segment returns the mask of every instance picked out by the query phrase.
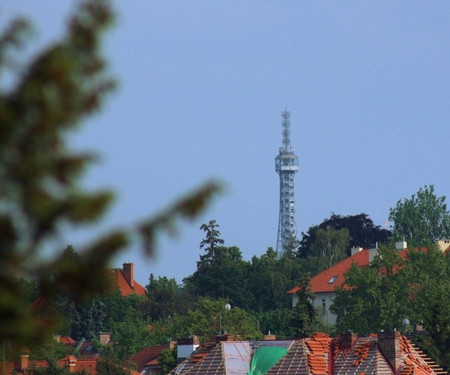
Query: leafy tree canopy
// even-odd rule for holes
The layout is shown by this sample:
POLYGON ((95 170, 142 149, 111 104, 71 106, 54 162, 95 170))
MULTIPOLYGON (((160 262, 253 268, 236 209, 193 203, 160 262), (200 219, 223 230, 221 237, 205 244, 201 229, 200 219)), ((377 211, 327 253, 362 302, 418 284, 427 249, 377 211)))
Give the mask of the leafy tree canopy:
POLYGON ((305 257, 309 255, 313 244, 316 240, 316 232, 318 228, 323 229, 332 228, 336 230, 347 229, 349 233, 349 241, 346 250, 348 255, 350 255, 350 248, 354 246, 358 247, 369 248, 375 247, 375 243, 386 243, 389 239, 391 235, 390 231, 383 229, 379 226, 374 225, 373 221, 369 218, 367 214, 363 213, 356 215, 341 216, 333 213, 328 220, 326 219, 318 225, 310 227, 306 233, 302 233, 302 240, 300 241, 299 254, 300 257, 305 257))
POLYGON ((337 316, 337 332, 346 331, 350 329, 361 334, 366 334, 380 331, 381 329, 390 330, 401 327, 402 321, 409 313, 407 303, 407 282, 401 273, 394 274, 393 270, 401 266, 404 262, 396 250, 388 247, 380 247, 380 253, 368 268, 362 268, 354 264, 345 276, 345 284, 336 291, 336 297, 331 309, 337 316))
POLYGON ((173 316, 174 313, 184 311, 180 305, 182 298, 181 294, 182 292, 175 279, 169 279, 165 276, 156 278, 152 273, 149 279, 149 283, 146 287, 147 291, 149 314, 152 320, 156 320, 173 316))
POLYGON ((118 357, 114 347, 109 345, 105 345, 101 347, 101 356, 97 363, 97 375, 129 375, 130 371, 123 367, 121 361, 118 357))
POLYGON ((299 289, 296 294, 298 300, 291 314, 291 324, 294 329, 295 337, 308 337, 315 331, 316 327, 318 313, 315 309, 312 301, 316 298, 310 287, 310 275, 305 275, 298 284, 299 289))
POLYGON ((171 349, 166 349, 162 351, 158 359, 158 363, 160 364, 161 368, 161 374, 168 374, 171 370, 175 368, 177 364, 177 350, 178 349, 175 348, 171 349))
POLYGON ((248 290, 247 285, 247 277, 249 264, 242 259, 242 255, 240 249, 236 247, 227 247, 223 246, 224 240, 220 238, 219 226, 213 219, 207 224, 203 224, 200 229, 204 230, 206 234, 205 239, 201 241, 200 246, 205 252, 197 263, 197 269, 194 274, 188 277, 183 280, 186 288, 191 294, 214 299, 222 298, 227 300, 231 303, 242 308, 247 308, 251 302, 251 295, 248 290))
POLYGON ((361 334, 377 332, 381 330, 403 329, 403 322, 406 317, 414 327, 415 324, 422 324, 428 334, 416 337, 422 348, 428 352, 436 362, 449 369, 450 359, 448 352, 450 341, 450 257, 448 253, 440 251, 437 247, 430 243, 426 248, 408 250, 406 260, 399 256, 398 251, 387 246, 379 248, 379 253, 369 267, 363 268, 354 265, 346 275, 346 280, 344 286, 337 290, 337 294, 331 309, 337 316, 337 330, 341 331, 350 329, 361 334))
POLYGON ((331 227, 324 229, 319 227, 314 231, 315 239, 310 248, 309 255, 307 258, 306 263, 308 265, 308 269, 311 273, 316 274, 343 260, 347 256, 346 251, 350 238, 349 232, 346 228, 340 229, 335 229, 331 227))
POLYGON ((412 195, 410 199, 404 199, 397 202, 396 207, 390 209, 389 215, 389 219, 393 224, 393 233, 396 240, 406 240, 412 245, 421 245, 428 241, 434 241, 438 239, 450 238, 450 213, 447 207, 445 196, 437 197, 434 192, 434 185, 429 185, 419 189, 417 193, 412 195))
POLYGON ((255 256, 252 258, 248 275, 248 289, 253 297, 249 308, 253 311, 261 313, 267 311, 290 308, 291 304, 291 298, 287 295, 286 291, 292 288, 303 272, 302 265, 298 258, 290 257, 286 254, 280 257, 273 248, 268 248, 266 252, 259 257, 255 256))
POLYGON ((113 338, 115 342, 114 351, 118 361, 122 361, 148 346, 152 344, 151 333, 148 321, 129 317, 129 319, 123 321, 115 322, 112 328, 113 338))
POLYGON ((245 338, 260 338, 261 334, 258 329, 257 324, 257 320, 255 316, 238 307, 230 305, 229 310, 226 306, 229 301, 222 299, 214 300, 206 297, 202 297, 192 306, 186 314, 182 315, 175 314, 174 316, 166 319, 161 319, 153 324, 152 334, 154 339, 153 344, 163 344, 172 339, 182 337, 188 337, 195 334, 204 340, 208 340, 224 331, 233 335, 239 335, 245 338))

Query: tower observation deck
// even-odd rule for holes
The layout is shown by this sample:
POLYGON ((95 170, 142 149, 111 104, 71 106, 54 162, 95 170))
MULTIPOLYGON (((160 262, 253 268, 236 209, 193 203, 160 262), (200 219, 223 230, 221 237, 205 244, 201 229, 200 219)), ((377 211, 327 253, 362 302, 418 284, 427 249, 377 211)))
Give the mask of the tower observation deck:
POLYGON ((280 180, 279 217, 278 231, 276 249, 279 252, 283 252, 291 242, 297 235, 297 229, 295 203, 295 188, 294 177, 299 168, 298 163, 298 158, 295 154, 294 148, 290 144, 290 114, 286 109, 282 114, 282 138, 283 146, 279 148, 279 153, 275 159, 275 169, 279 176, 280 180))

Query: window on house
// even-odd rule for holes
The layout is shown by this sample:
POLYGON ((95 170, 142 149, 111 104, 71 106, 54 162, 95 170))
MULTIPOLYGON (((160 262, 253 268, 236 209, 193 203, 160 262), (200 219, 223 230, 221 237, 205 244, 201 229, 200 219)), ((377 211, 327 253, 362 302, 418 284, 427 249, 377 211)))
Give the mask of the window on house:
POLYGON ((332 277, 328 282, 328 284, 332 284, 337 280, 338 276, 339 275, 336 275, 332 277))

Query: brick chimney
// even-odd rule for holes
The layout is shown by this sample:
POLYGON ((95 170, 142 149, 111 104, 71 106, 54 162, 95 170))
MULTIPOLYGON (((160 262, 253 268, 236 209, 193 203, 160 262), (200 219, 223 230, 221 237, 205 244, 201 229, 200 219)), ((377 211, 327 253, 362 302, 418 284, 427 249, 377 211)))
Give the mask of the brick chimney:
POLYGON ((134 288, 134 264, 132 263, 124 263, 123 266, 123 274, 126 280, 133 290, 134 288))
POLYGON ((218 343, 224 341, 233 341, 233 336, 230 334, 224 333, 226 334, 217 335, 215 339, 216 343, 218 343))
POLYGON ((99 332, 99 342, 102 344, 107 344, 111 339, 111 332, 99 332))
POLYGON ((14 369, 19 372, 23 370, 28 369, 29 365, 29 354, 27 353, 22 353, 16 357, 16 359, 14 362, 14 369))
POLYGON ((382 332, 378 333, 378 347, 383 355, 391 366, 395 373, 399 367, 402 363, 401 358, 401 349, 400 345, 401 335, 399 331, 394 331, 392 332, 382 332))
POLYGON ((339 345, 342 351, 343 350, 349 350, 352 348, 358 337, 358 335, 351 331, 347 331, 349 332, 342 333, 339 338, 339 345))
POLYGON ((77 359, 74 356, 68 355, 64 364, 64 366, 67 370, 68 368, 69 373, 73 373, 76 372, 77 359))

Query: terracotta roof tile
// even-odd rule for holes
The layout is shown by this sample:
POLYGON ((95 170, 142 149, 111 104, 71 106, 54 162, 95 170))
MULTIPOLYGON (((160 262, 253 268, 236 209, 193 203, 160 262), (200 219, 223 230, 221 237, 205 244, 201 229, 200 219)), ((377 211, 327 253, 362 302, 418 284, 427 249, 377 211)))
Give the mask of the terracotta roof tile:
MULTIPOLYGON (((395 373, 381 351, 378 340, 378 335, 371 335, 367 337, 359 337, 355 334, 351 345, 343 345, 342 340, 348 340, 344 337, 331 339, 325 334, 316 334, 309 338, 299 340, 287 341, 286 348, 288 348, 287 352, 265 375, 444 375, 443 370, 434 365, 426 358, 410 343, 406 337, 400 335, 394 336, 399 338, 400 356, 399 360, 401 364, 395 373)), ((186 360, 174 370, 171 374, 184 375, 225 375, 224 357, 223 346, 219 343, 211 346, 202 346, 190 358, 186 360)), ((260 346, 262 342, 252 342, 253 350, 260 346)))
MULTIPOLYGON (((369 250, 363 250, 347 258, 333 266, 313 277, 310 282, 312 291, 315 293, 322 292, 334 292, 336 287, 341 287, 345 279, 344 275, 350 268, 353 262, 361 267, 367 267, 369 264, 369 250), (329 282, 334 279, 332 283, 329 282)), ((298 285, 287 292, 287 293, 292 294, 296 293, 299 289, 298 285)))
POLYGON ((144 349, 132 356, 127 359, 127 363, 128 362, 136 364, 136 368, 138 372, 141 372, 144 368, 145 365, 158 365, 158 358, 163 350, 169 349, 169 344, 165 344, 167 345, 152 346, 144 349))
MULTIPOLYGON (((336 287, 342 287, 345 280, 345 273, 349 271, 352 265, 355 264, 361 267, 369 267, 370 250, 364 249, 325 270, 313 277, 310 281, 311 288, 314 293, 329 292, 334 292, 336 287)), ((407 258, 408 249, 405 249, 398 252, 401 257, 405 259, 407 258)), ((297 286, 286 292, 289 294, 294 294, 300 289, 297 286)))
POLYGON ((111 278, 114 285, 118 287, 122 295, 126 296, 134 294, 141 295, 146 295, 146 289, 134 279, 134 283, 133 287, 128 283, 123 273, 123 269, 110 269, 108 273, 109 277, 111 278))
POLYGON ((292 343, 286 355, 276 364, 269 370, 266 375, 309 375, 308 366, 307 348, 304 340, 297 340, 292 343))
POLYGON ((68 336, 61 336, 60 338, 59 336, 58 342, 63 344, 70 345, 75 345, 76 343, 76 341, 70 337, 68 336))
POLYGON ((197 375, 225 375, 225 371, 222 347, 221 342, 217 343, 209 343, 200 345, 192 355, 176 367, 170 374, 197 375))

